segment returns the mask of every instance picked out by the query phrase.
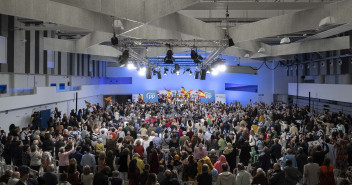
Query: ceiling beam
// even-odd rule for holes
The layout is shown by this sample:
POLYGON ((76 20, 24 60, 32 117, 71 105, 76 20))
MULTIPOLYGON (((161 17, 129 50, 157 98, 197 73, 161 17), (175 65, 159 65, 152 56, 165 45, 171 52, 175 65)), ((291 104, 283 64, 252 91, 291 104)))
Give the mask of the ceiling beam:
POLYGON ((281 45, 273 46, 272 45, 270 57, 271 56, 292 55, 296 54, 307 53, 318 52, 327 51, 338 50, 349 49, 350 47, 350 36, 346 36, 342 37, 338 37, 326 39, 301 42, 294 43, 281 45))
POLYGON ((98 13, 125 19, 133 21, 135 21, 143 23, 145 22, 144 9, 144 5, 145 7, 144 1, 138 0, 51 0, 59 3, 68 5, 70 6, 88 10, 98 13))
POLYGON ((346 0, 335 3, 327 4, 320 6, 316 8, 305 10, 290 14, 275 17, 248 24, 244 24, 236 27, 230 28, 229 32, 234 41, 237 42, 253 40, 280 35, 295 33, 310 30, 317 30, 319 26, 319 22, 324 18, 330 16, 334 17, 336 24, 344 24, 349 22, 352 18, 352 1, 346 0))
POLYGON ((297 10, 313 8, 319 6, 326 4, 331 2, 253 2, 255 1, 249 2, 242 2, 238 1, 236 2, 201 2, 183 9, 186 10, 225 10, 228 3, 228 9, 231 10, 297 10))
POLYGON ((144 10, 146 22, 147 23, 151 21, 155 20, 173 13, 191 6, 200 2, 200 0, 149 0, 145 1, 145 10, 144 10))
POLYGON ((44 38, 43 40, 44 46, 44 50, 58 51, 71 53, 75 53, 86 54, 103 56, 110 57, 116 57, 122 54, 120 51, 110 46, 99 45, 95 45, 90 47, 83 50, 77 50, 76 43, 73 41, 60 39, 48 38, 44 38))
POLYGON ((219 40, 224 39, 225 31, 220 28, 212 24, 204 23, 204 22, 194 18, 186 16, 182 14, 178 13, 174 13, 169 15, 168 15, 151 22, 150 25, 151 25, 168 30, 170 30, 193 36, 196 38, 211 40, 219 40))
POLYGON ((112 25, 112 20, 110 16, 71 6, 47 0, 0 0, 0 14, 10 15, 20 17, 42 21, 55 23, 73 27, 85 29, 91 31, 91 30, 107 32, 112 32, 111 23, 112 25))

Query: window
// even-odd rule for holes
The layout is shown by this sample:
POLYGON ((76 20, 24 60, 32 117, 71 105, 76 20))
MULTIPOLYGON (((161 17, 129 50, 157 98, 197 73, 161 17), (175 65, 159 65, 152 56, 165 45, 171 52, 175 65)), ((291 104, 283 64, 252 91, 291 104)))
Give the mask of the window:
POLYGON ((53 51, 48 50, 47 53, 47 68, 55 68, 55 52, 53 51))
POLYGON ((2 36, 0 36, 0 63, 7 63, 7 38, 2 36))

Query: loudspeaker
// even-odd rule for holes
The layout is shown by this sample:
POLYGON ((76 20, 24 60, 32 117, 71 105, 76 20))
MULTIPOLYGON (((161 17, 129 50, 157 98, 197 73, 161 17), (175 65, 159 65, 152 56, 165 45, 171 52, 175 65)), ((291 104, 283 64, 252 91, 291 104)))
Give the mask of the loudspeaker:
POLYGON ((195 73, 195 79, 199 79, 199 73, 201 72, 197 71, 195 73))
POLYGON ((205 80, 206 78, 206 69, 202 69, 200 73, 201 77, 200 78, 201 80, 205 80))
POLYGON ((152 79, 152 72, 150 68, 147 68, 146 75, 147 80, 148 79, 152 79))
POLYGON ((157 74, 159 80, 160 79, 162 78, 161 73, 159 70, 157 74))

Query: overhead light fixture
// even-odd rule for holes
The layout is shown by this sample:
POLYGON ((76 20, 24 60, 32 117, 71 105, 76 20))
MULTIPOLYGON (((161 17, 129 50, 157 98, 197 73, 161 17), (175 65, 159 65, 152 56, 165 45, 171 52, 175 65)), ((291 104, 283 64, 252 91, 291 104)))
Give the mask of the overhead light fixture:
POLYGON ((113 36, 111 39, 111 45, 114 46, 118 45, 118 41, 119 42, 117 37, 116 36, 115 32, 114 31, 113 36))
POLYGON ((122 54, 122 55, 119 56, 118 59, 120 66, 121 67, 125 67, 128 61, 129 57, 129 52, 128 50, 124 50, 122 54))
POLYGON ((331 16, 330 16, 323 18, 319 23, 319 27, 331 26, 332 25, 336 23, 335 18, 331 16))
POLYGON ((166 54, 165 58, 164 59, 164 63, 167 64, 173 64, 175 60, 173 56, 173 51, 170 49, 169 49, 166 54))
POLYGON ((193 50, 191 50, 191 58, 194 62, 194 63, 198 64, 196 63, 201 63, 200 59, 201 60, 203 60, 203 57, 200 55, 198 55, 197 51, 193 50))
POLYGON ((116 29, 119 28, 122 30, 124 30, 124 27, 122 21, 120 19, 116 19, 116 21, 115 19, 112 26, 114 26, 112 27, 116 29))
POLYGON ((138 73, 141 77, 142 76, 146 75, 146 71, 147 71, 146 67, 141 67, 143 68, 140 68, 138 73))
POLYGON ((289 37, 285 37, 281 39, 280 44, 287 44, 291 42, 289 37))
POLYGON ((265 48, 261 47, 258 51, 258 53, 264 53, 266 51, 265 48))

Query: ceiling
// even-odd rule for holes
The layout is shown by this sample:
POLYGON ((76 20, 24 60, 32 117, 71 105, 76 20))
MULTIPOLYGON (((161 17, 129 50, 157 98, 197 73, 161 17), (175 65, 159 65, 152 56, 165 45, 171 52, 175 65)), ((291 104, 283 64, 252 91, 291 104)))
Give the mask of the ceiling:
MULTIPOLYGON (((133 41, 134 45, 130 49, 134 50, 143 58, 147 57, 158 58, 171 48, 176 53, 186 53, 191 49, 198 48, 211 55, 221 43, 226 45, 228 41, 226 34, 233 39, 235 46, 225 48, 219 55, 223 54, 257 61, 261 61, 287 58, 295 54, 324 51, 331 49, 345 49, 350 47, 349 40, 341 42, 336 36, 346 30, 347 26, 352 20, 352 1, 326 0, 229 0, 222 1, 218 0, 144 0, 56 0, 26 1, 26 6, 22 6, 21 0, 0 0, 4 8, 0 8, 0 13, 17 16, 20 23, 17 29, 52 31, 56 36, 52 38, 46 38, 44 49, 90 54, 104 57, 117 57, 126 46, 133 41), (112 21, 118 18, 123 24, 123 28, 116 28, 115 32, 119 39, 119 46, 111 47, 109 43, 113 34, 112 21), (319 23, 326 17, 332 17, 333 20, 319 27, 319 23), (280 45, 280 40, 287 36, 291 42, 280 45), (334 28, 334 35, 328 34, 321 34, 334 28), (317 34, 325 35, 317 38, 317 34), (151 43, 157 43, 154 45, 147 45, 151 43)), ((207 61, 210 65, 212 61, 207 61)))

